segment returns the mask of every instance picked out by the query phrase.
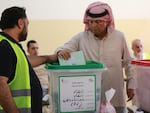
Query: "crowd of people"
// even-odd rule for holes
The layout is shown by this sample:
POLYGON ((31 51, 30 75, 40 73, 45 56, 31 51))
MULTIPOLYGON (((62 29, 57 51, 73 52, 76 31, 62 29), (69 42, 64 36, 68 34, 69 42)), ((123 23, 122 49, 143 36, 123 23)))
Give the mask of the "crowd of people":
POLYGON ((140 39, 135 39, 132 43, 133 56, 131 55, 126 40, 124 33, 116 29, 114 19, 113 13, 111 7, 106 3, 99 1, 90 4, 85 11, 84 16, 83 23, 85 24, 85 28, 83 32, 79 32, 63 45, 57 48, 53 55, 39 55, 39 48, 38 43, 34 40, 29 40, 27 44, 27 48, 28 56, 25 52, 23 48, 19 42, 26 40, 28 32, 28 27, 29 21, 24 8, 15 6, 5 9, 2 13, 0 23, 0 27, 2 31, 0 33, 0 93, 0 113, 42 113, 42 107, 47 106, 50 104, 48 100, 43 100, 45 95, 49 95, 48 76, 43 66, 46 63, 50 63, 58 61, 58 57, 61 57, 67 60, 70 58, 70 53, 77 51, 82 51, 86 60, 91 60, 99 62, 105 64, 108 70, 103 73, 102 72, 101 94, 101 100, 102 102, 106 101, 105 93, 108 89, 113 88, 117 91, 111 101, 117 113, 127 113, 126 105, 126 101, 132 100, 135 94, 134 92, 135 88, 135 72, 132 65, 130 64, 133 59, 138 60, 148 58, 149 60, 150 56, 143 52, 143 46, 140 39), (125 74, 127 78, 126 89, 124 85, 124 80, 123 69, 125 70, 125 74), (126 99, 126 94, 127 96, 128 99, 126 99))

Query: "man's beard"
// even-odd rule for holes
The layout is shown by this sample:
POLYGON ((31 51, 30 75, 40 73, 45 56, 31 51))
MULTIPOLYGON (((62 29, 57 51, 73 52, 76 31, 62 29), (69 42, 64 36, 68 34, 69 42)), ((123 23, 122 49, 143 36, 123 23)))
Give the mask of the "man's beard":
POLYGON ((24 41, 25 41, 27 37, 27 33, 25 33, 22 31, 19 35, 19 42, 24 41))
POLYGON ((24 22, 24 27, 22 31, 21 33, 20 31, 19 38, 19 42, 24 41, 26 40, 27 36, 27 32, 25 23, 24 22))

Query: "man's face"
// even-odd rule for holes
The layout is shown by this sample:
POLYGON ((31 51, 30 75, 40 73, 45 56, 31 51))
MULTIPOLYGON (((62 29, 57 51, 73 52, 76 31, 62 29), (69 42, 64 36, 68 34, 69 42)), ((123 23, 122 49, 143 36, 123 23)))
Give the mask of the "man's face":
POLYGON ((88 20, 89 28, 91 31, 92 32, 97 36, 99 36, 101 33, 106 32, 107 24, 109 22, 107 22, 103 20, 88 20))
POLYGON ((38 56, 39 52, 39 47, 37 43, 30 43, 29 47, 27 51, 28 51, 29 55, 34 56, 38 56))
POLYGON ((25 41, 27 37, 28 31, 28 26, 29 22, 27 18, 25 19, 23 19, 23 26, 22 30, 19 35, 19 41, 25 41))
POLYGON ((136 41, 134 44, 133 48, 132 48, 135 53, 139 53, 143 52, 143 46, 141 42, 142 41, 136 41))

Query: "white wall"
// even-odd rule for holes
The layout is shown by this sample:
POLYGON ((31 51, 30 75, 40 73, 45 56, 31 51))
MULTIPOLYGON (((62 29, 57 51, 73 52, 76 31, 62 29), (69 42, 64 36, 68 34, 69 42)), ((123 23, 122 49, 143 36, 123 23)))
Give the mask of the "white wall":
MULTIPOLYGON (((93 2, 98 0, 0 0, 0 14, 6 8, 14 5, 26 7, 29 19, 37 20, 50 19, 82 19, 83 17, 84 12, 87 6, 88 5, 93 2)), ((134 18, 137 19, 146 18, 150 18, 150 12, 149 14, 150 9, 149 4, 150 4, 150 0, 102 0, 100 1, 106 2, 111 6, 114 14, 114 17, 117 19, 130 19, 134 18)))
MULTIPOLYGON (((28 37, 26 41, 22 42, 24 48, 26 48, 26 42, 31 39, 34 39, 38 41, 40 48, 40 53, 42 54, 53 53, 56 48, 61 45, 65 42, 67 41, 78 32, 82 31, 84 29, 84 25, 82 22, 83 15, 86 8, 89 4, 98 0, 0 0, 0 15, 2 14, 1 13, 4 9, 14 5, 26 7, 28 16, 30 21, 29 28, 29 32, 28 37)), ((116 28, 120 30, 125 33, 125 35, 127 38, 128 44, 131 45, 131 40, 135 38, 140 38, 143 40, 144 44, 145 51, 146 51, 150 53, 149 45, 149 41, 150 33, 149 34, 150 26, 150 0, 102 0, 100 1, 107 2, 112 8, 113 12, 116 22, 116 28)))

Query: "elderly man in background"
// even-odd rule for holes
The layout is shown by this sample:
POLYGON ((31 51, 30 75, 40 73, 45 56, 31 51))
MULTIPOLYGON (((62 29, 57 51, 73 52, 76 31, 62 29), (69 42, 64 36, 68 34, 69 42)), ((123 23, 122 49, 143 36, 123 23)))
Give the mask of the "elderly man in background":
POLYGON ((136 60, 141 60, 146 59, 150 59, 150 54, 144 52, 143 49, 143 44, 141 40, 139 39, 134 39, 132 42, 133 58, 136 60))

